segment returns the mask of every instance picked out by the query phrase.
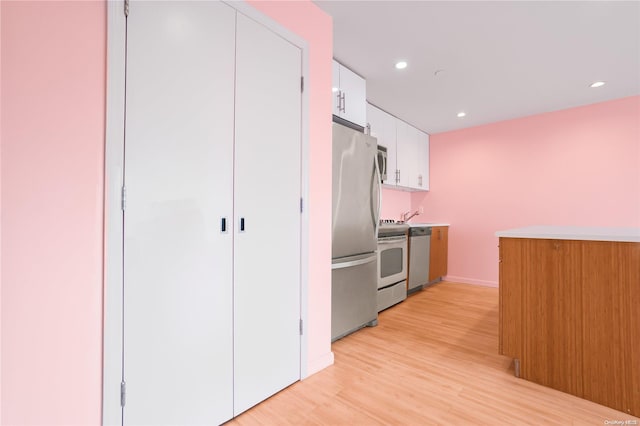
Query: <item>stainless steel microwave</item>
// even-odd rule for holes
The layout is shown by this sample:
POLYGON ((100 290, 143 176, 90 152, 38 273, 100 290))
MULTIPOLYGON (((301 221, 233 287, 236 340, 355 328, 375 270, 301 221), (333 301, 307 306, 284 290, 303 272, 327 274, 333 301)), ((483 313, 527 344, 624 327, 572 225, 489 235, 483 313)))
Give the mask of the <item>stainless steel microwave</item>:
POLYGON ((385 182, 387 179, 387 148, 378 144, 377 151, 377 161, 380 173, 381 182, 385 182))

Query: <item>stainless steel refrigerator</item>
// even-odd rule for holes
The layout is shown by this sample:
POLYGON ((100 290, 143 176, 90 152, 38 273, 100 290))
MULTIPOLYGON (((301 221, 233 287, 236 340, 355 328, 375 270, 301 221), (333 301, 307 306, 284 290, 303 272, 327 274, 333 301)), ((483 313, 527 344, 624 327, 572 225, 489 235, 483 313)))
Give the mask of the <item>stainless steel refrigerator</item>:
POLYGON ((375 138, 356 131, 337 123, 333 123, 333 156, 332 265, 332 321, 331 334, 334 341, 364 326, 377 324, 377 237, 380 209, 381 186, 378 167, 376 163, 377 143, 375 138))

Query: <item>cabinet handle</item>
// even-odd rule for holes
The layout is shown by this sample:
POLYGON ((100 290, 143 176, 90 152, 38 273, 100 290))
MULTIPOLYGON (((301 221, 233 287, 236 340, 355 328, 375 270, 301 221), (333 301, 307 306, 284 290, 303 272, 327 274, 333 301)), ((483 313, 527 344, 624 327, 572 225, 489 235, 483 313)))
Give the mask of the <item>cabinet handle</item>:
POLYGON ((440 228, 438 231, 438 240, 441 240, 442 238, 442 232, 440 228))
POLYGON ((245 218, 241 217, 240 220, 240 232, 245 232, 245 218))
POLYGON ((343 104, 342 111, 344 113, 346 113, 346 100, 345 93, 342 93, 342 106, 343 104))
POLYGON ((224 218, 221 218, 221 233, 226 233, 227 231, 227 221, 226 217, 222 217, 224 218))
POLYGON ((419 186, 422 186, 422 175, 419 175, 418 179, 419 183, 418 181, 419 186))
POLYGON ((342 93, 339 89, 337 92, 337 106, 338 112, 341 112, 342 110, 342 102, 341 93, 342 93))

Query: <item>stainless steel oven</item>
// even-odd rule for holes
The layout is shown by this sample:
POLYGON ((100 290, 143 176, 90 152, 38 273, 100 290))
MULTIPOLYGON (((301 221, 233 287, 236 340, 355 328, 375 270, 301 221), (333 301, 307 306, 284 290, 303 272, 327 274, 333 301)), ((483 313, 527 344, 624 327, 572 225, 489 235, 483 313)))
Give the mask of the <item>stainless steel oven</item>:
POLYGON ((406 299, 407 292, 408 240, 407 233, 409 225, 395 225, 382 225, 379 230, 378 237, 378 312, 406 299))

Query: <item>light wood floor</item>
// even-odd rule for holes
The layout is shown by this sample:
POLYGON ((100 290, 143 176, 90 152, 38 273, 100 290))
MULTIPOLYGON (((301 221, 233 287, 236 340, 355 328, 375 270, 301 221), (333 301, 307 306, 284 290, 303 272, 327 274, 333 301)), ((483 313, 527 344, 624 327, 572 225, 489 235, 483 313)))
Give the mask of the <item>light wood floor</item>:
POLYGON ((612 409, 513 377, 511 359, 498 355, 498 289, 444 282, 419 292, 400 304, 380 314, 378 326, 361 330, 332 344, 335 359, 334 365, 286 389, 228 423, 232 425, 379 425, 514 425, 521 424, 544 425, 604 425, 606 420, 631 420, 640 425, 638 419, 612 409))

